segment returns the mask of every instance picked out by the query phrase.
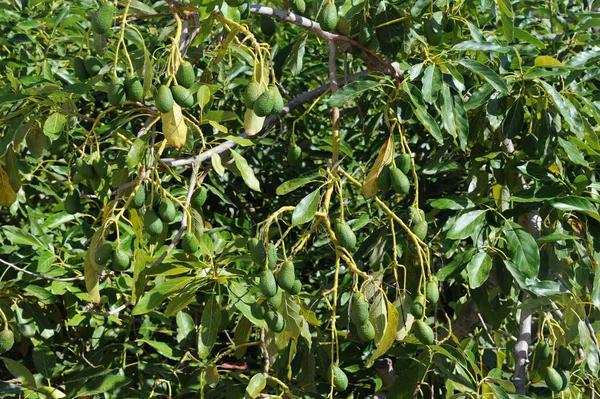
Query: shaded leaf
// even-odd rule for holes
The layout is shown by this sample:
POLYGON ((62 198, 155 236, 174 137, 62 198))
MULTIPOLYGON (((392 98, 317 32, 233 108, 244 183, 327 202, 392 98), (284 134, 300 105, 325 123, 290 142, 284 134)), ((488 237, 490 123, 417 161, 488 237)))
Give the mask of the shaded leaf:
POLYGON ((483 78, 498 91, 505 94, 509 91, 508 87, 505 81, 495 72, 487 66, 482 64, 477 61, 468 59, 464 59, 457 62, 460 64, 483 78))
POLYGON ((320 195, 320 189, 317 189, 309 194, 301 200, 299 204, 295 208, 292 214, 292 225, 294 226, 301 225, 308 222, 312 221, 317 210, 319 205, 320 195))
POLYGON ((508 221, 504 226, 503 233, 507 240, 507 250, 512 262, 523 275, 530 278, 534 278, 538 275, 540 264, 540 258, 539 249, 533 236, 516 223, 508 221))

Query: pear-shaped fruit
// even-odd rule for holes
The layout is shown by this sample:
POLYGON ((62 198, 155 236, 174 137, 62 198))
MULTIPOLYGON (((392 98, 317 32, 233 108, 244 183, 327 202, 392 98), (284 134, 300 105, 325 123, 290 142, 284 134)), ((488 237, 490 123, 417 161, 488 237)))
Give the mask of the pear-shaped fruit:
POLYGON ((103 34, 107 32, 111 28, 113 24, 114 9, 114 5, 110 1, 105 3, 96 11, 92 14, 91 21, 92 28, 96 33, 103 34))
POLYGON ((73 66, 75 74, 80 80, 85 80, 89 78, 90 76, 85 67, 85 63, 83 58, 78 56, 76 56, 73 60, 73 66))
POLYGON ((155 100, 158 111, 162 113, 167 113, 171 111, 174 105, 174 101, 171 90, 165 85, 161 85, 158 90, 155 100))
POLYGON ((346 222, 342 220, 338 220, 333 225, 333 230, 336 236, 337 240, 340 245, 348 250, 353 249, 356 245, 356 236, 350 227, 346 222))
POLYGON ((94 259, 97 264, 101 265, 105 265, 111 258, 113 254, 113 249, 111 244, 107 243, 100 245, 96 250, 94 259))
POLYGON ((103 64, 101 60, 96 57, 91 56, 87 56, 84 60, 84 65, 85 69, 90 77, 98 75, 103 66, 103 64))
POLYGON ((255 114, 260 117, 264 117, 268 115, 272 112, 274 104, 275 99, 274 98, 274 94, 272 90, 267 90, 258 97, 254 103, 253 108, 255 114))
POLYGON ((277 284, 274 276, 272 270, 263 270, 260 276, 259 281, 259 288, 264 295, 269 298, 275 296, 277 292, 277 284))
POLYGON ((195 74, 194 69, 191 63, 187 61, 185 61, 180 64, 176 73, 177 83, 185 88, 189 89, 194 83, 195 79, 195 74))
POLYGON ((109 83, 107 88, 108 98, 109 103, 114 106, 120 106, 125 102, 126 98, 125 88, 122 79, 118 78, 119 77, 114 77, 109 83))
POLYGON ((390 167, 390 182, 392 187, 396 193, 403 194, 408 194, 410 189, 410 183, 407 177, 399 168, 395 167, 390 167))
POLYGON ((348 385, 348 380, 347 376, 343 370, 338 366, 336 365, 332 365, 331 370, 332 375, 333 373, 333 385, 336 391, 343 391, 347 389, 348 385))
POLYGON ((128 269, 130 265, 131 261, 131 254, 123 250, 118 248, 113 252, 112 257, 112 267, 116 270, 124 271, 128 269))
POLYGON ((371 322, 367 320, 365 323, 357 327, 358 336, 362 341, 369 342, 373 340, 375 336, 375 332, 374 327, 371 322))
POLYGON ((323 7, 318 17, 318 21, 322 29, 326 31, 332 31, 336 28, 338 20, 338 12, 334 2, 329 0, 323 7))
POLYGON ((247 108, 252 108, 255 102, 262 93, 263 92, 262 87, 258 81, 253 81, 248 84, 243 94, 243 101, 247 108))
POLYGON ((192 195, 190 203, 190 204, 194 210, 200 211, 205 202, 207 198, 207 188, 203 186, 199 187, 201 188, 196 189, 192 195))
POLYGON ((192 254, 196 253, 199 249, 200 248, 200 244, 197 238, 194 234, 187 232, 182 235, 181 240, 181 246, 184 251, 188 254, 192 254))
POLYGON ((171 90, 174 101, 183 108, 189 108, 193 106, 194 102, 194 98, 188 89, 181 85, 171 86, 171 90))
POLYGON ((175 206, 171 200, 167 198, 163 198, 160 202, 158 209, 158 214, 161 220, 166 223, 170 223, 173 222, 176 216, 176 210, 175 206))
POLYGON ((14 334, 11 330, 7 329, 0 331, 0 354, 2 354, 8 352, 14 345, 14 334))
POLYGON ((148 234, 152 236, 157 236, 162 234, 164 228, 163 223, 156 212, 152 209, 147 209, 144 215, 144 227, 148 234))
POLYGON ((415 336, 419 341, 425 345, 432 345, 434 342, 434 333, 430 326, 425 323, 425 322, 421 320, 416 320, 414 327, 414 332, 415 336))
POLYGON ((141 100, 143 96, 143 86, 140 80, 137 76, 130 76, 126 79, 125 84, 126 98, 130 101, 136 102, 141 100))
POLYGON ((358 326, 365 324, 368 320, 369 312, 369 305, 362 295, 355 291, 352 296, 352 301, 350 315, 351 322, 355 325, 358 326))
POLYGON ((277 281, 279 286, 284 290, 289 291, 293 286, 295 282, 295 270, 294 265, 292 261, 286 261, 282 266, 277 275, 277 281))

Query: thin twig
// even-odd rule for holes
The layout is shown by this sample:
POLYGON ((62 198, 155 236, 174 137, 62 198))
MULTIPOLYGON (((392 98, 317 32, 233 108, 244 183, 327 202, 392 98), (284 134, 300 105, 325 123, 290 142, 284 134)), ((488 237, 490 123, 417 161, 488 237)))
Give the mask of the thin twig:
POLYGON ((53 281, 66 282, 76 281, 80 281, 84 280, 84 276, 65 278, 60 278, 48 276, 33 272, 27 270, 19 267, 0 258, 0 262, 14 269, 33 276, 44 279, 53 281))

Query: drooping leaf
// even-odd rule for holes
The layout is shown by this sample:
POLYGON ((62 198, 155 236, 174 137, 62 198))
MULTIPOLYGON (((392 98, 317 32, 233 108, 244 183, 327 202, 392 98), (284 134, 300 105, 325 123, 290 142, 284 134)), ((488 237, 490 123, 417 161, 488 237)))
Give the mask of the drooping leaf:
POLYGON ((248 187, 255 191, 260 192, 260 184, 255 175, 254 172, 244 157, 235 151, 236 150, 231 149, 230 151, 234 159, 236 165, 241 174, 244 181, 248 187))
POLYGON ((485 283, 489 275, 492 265, 492 260, 489 255, 485 252, 478 252, 471 260, 467 265, 466 269, 468 274, 469 286, 473 289, 479 287, 485 283))
POLYGON ((507 250, 512 262, 523 275, 530 278, 534 278, 538 275, 540 264, 540 258, 539 249, 533 236, 516 223, 510 221, 504 224, 503 233, 507 241, 507 250))
POLYGON ((458 65, 459 64, 470 70, 474 73, 480 76, 484 79, 491 85, 499 92, 505 94, 509 91, 508 87, 505 81, 495 72, 487 66, 477 61, 468 59, 463 59, 458 61, 458 65))
POLYGON ((358 79, 346 85, 337 91, 330 97, 328 101, 328 105, 332 107, 339 107, 349 103, 355 98, 367 91, 372 90, 380 86, 379 82, 371 80, 367 80, 367 78, 363 79, 358 79))
POLYGON ((209 356, 213 346, 216 342, 220 320, 221 317, 218 303, 215 295, 211 295, 207 301, 202 313, 199 335, 198 336, 198 356, 203 359, 209 356))
POLYGON ((295 226, 301 225, 309 222, 313 219, 319 205, 320 193, 320 189, 317 189, 309 194, 301 200, 299 204, 295 208, 292 214, 292 225, 295 226))
POLYGON ((485 217, 485 210, 474 210, 463 214, 457 218, 451 226, 447 233, 447 237, 451 239, 457 240, 466 238, 472 235, 481 225, 485 217))

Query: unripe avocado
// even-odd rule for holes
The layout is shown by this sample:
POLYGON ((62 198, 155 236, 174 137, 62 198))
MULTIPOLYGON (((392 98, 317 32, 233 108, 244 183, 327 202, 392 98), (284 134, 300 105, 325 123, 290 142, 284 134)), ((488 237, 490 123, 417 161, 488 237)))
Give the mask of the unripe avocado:
POLYGON ((414 327, 414 332, 415 336, 419 341, 425 345, 432 345, 434 342, 434 333, 430 326, 425 323, 425 322, 421 320, 416 320, 414 327))
POLYGON ((369 342, 373 340, 375 336, 375 332, 374 327, 370 321, 366 321, 365 323, 357 327, 358 336, 362 341, 369 342))
POLYGON ((268 38, 274 35, 276 31, 277 27, 275 21, 270 17, 266 15, 261 15, 260 18, 260 25, 262 33, 268 38))
POLYGON ((413 302, 411 306, 411 313, 414 317, 418 319, 422 318, 425 312, 425 306, 426 300, 425 296, 421 295, 418 295, 413 302))
POLYGON ((274 94, 272 90, 267 90, 260 95, 254 103, 253 108, 255 114, 260 117, 264 117, 268 115, 272 112, 274 104, 274 94))
POLYGON ((117 248, 112 255, 112 263, 113 269, 123 271, 128 269, 130 265, 131 261, 131 254, 119 248, 117 248))
POLYGON ((551 350, 550 346, 547 342, 543 341, 538 343, 534 351, 532 368, 539 370, 545 370, 545 368, 551 364, 551 350))
POLYGON ((284 290, 289 291, 293 286, 295 282, 295 272, 294 263, 291 261, 286 261, 282 266, 277 275, 277 281, 279 286, 284 290))
POLYGON ((121 79, 115 76, 109 83, 107 88, 108 96, 108 100, 111 105, 116 106, 120 106, 125 102, 126 98, 125 90, 124 85, 121 79))
POLYGON ((267 260, 267 264, 270 270, 274 270, 277 264, 277 247, 272 243, 268 243, 267 246, 266 252, 267 260))
POLYGON ((81 207, 80 198, 80 194, 78 190, 74 190, 73 192, 68 194, 65 199, 64 206, 65 211, 70 214, 73 214, 78 213, 81 207))
POLYGON ((7 329, 0 331, 0 354, 6 353, 7 352, 13 347, 14 343, 14 334, 11 330, 7 329))
POLYGON ((410 154, 406 153, 402 153, 396 158, 395 162, 397 167, 406 175, 410 171, 411 163, 411 158, 410 154))
POLYGON ((144 227, 148 234, 152 236, 157 236, 163 233, 163 223, 157 214, 153 209, 147 209, 144 215, 144 227))
POLYGON ((352 296, 352 304, 350 314, 350 318, 352 323, 357 326, 360 326, 364 324, 368 321, 369 311, 369 305, 367 301, 360 294, 355 292, 352 296))
POLYGON ((140 80, 137 76, 130 76, 126 79, 125 84, 126 98, 130 101, 136 102, 141 100, 143 96, 143 86, 140 80))
POLYGON ((306 9, 306 5, 305 0, 293 0, 292 3, 292 9, 294 13, 303 14, 305 13, 306 9))
POLYGON ((558 364, 559 368, 565 370, 570 371, 574 369, 575 363, 575 357, 573 353, 566 347, 562 347, 558 349, 557 358, 558 356, 558 364))
POLYGON ((332 375, 333 373, 333 385, 336 391, 343 391, 347 389, 348 385, 348 379, 346 375, 343 370, 336 365, 332 365, 331 370, 332 375))
POLYGON ((160 218, 163 222, 170 223, 175 219, 176 215, 176 209, 172 201, 167 198, 163 198, 160 203, 158 209, 158 214, 160 218))
POLYGON ((260 276, 259 283, 259 289, 265 296, 269 298, 275 296, 277 292, 277 284, 274 276, 272 270, 263 270, 260 276))
POLYGON ((340 19, 339 17, 336 27, 336 31, 343 35, 348 36, 350 36, 352 32, 351 30, 351 26, 350 22, 346 19, 342 17, 340 19))
POLYGON ((107 243, 105 243, 98 247, 96 250, 94 259, 97 264, 101 265, 105 265, 111 258, 113 254, 113 249, 111 244, 107 243))
POLYGON ((353 249, 356 245, 356 236, 348 224, 344 220, 340 220, 333 224, 333 230, 336 236, 337 240, 340 245, 348 250, 353 249))
POLYGON ((181 240, 181 246, 185 253, 189 254, 193 254, 197 252, 200 248, 200 244, 197 238, 194 234, 187 232, 182 235, 181 240))
POLYGON ((93 29, 96 33, 103 34, 107 32, 111 28, 113 24, 114 8, 112 2, 106 2, 96 11, 92 14, 91 23, 93 29))
POLYGON ((295 144, 290 144, 288 147, 287 158, 288 162, 291 166, 295 166, 299 164, 302 160, 302 148, 295 144))
POLYGON ((86 69, 84 59, 78 56, 73 59, 73 66, 75 74, 80 80, 85 80, 89 78, 90 76, 86 69))
POLYGON ((333 31, 336 27, 338 20, 338 13, 337 9, 335 5, 332 1, 326 0, 327 1, 318 17, 318 22, 323 30, 328 31, 333 31))
POLYGON ((294 295, 296 295, 301 292, 302 288, 302 284, 300 280, 296 279, 293 286, 289 291, 289 294, 294 295))
POLYGON ((547 367, 544 374, 544 379, 548 388, 554 392, 560 392, 563 388, 564 383, 563 379, 561 375, 558 371, 551 367, 547 367))
POLYGON ((243 96, 243 102, 248 108, 252 108, 255 102, 262 93, 263 92, 262 87, 259 82, 255 81, 251 81, 248 85, 245 90, 243 96))
POLYGON ((412 206, 409 207, 410 222, 411 224, 415 224, 422 220, 425 220, 425 214, 423 210, 422 209, 418 209, 412 206))
POLYGON ((273 84, 275 85, 271 85, 270 89, 273 93, 274 102, 273 107, 271 112, 274 114, 278 114, 283 111, 284 105, 284 101, 278 88, 277 85, 273 84))
POLYGON ((139 186, 132 199, 130 203, 130 206, 135 209, 138 209, 142 207, 145 203, 145 189, 141 186, 139 186))
POLYGON ((435 304, 438 302, 439 298, 439 283, 436 277, 434 275, 431 280, 427 281, 426 286, 426 296, 427 302, 431 304, 435 304))
POLYGON ((188 108, 192 107, 194 103, 194 99, 192 95, 188 89, 180 85, 171 86, 171 90, 174 101, 183 108, 188 108))
POLYGON ((90 179, 94 177, 95 175, 94 171, 92 166, 83 160, 79 158, 76 162, 76 167, 79 174, 85 179, 90 179))
POLYGON ((285 320, 281 314, 272 310, 266 311, 265 318, 267 324, 271 330, 277 333, 282 332, 285 328, 285 320))
POLYGON ((426 221, 425 220, 421 220, 415 224, 411 227, 412 232, 421 240, 423 240, 426 238, 428 229, 428 225, 426 221))
POLYGON ((95 57, 91 56, 87 56, 84 60, 84 65, 85 69, 90 77, 98 75, 99 71, 102 69, 103 65, 102 61, 99 59, 95 57))
POLYGON ((279 309, 280 305, 281 307, 283 296, 283 291, 281 290, 277 290, 277 292, 275 296, 268 298, 268 301, 274 309, 279 309))
POLYGON ((378 189, 382 191, 386 191, 390 189, 391 185, 390 171, 390 167, 386 164, 381 171, 377 179, 377 185, 378 189))
POLYGON ((410 183, 407 177, 399 168, 395 167, 390 167, 390 182, 392 187, 396 193, 408 195, 410 187, 410 183))
POLYGON ((207 198, 207 188, 203 186, 200 187, 200 188, 194 191, 191 198, 190 205, 191 205, 193 209, 200 211, 205 202, 207 198))
POLYGON ((185 88, 189 89, 194 83, 195 79, 195 74, 194 69, 191 63, 187 61, 185 61, 180 64, 176 73, 176 77, 177 83, 185 88))
POLYGON ((447 15, 445 15, 445 22, 443 30, 448 33, 452 32, 453 31, 455 26, 455 22, 454 19, 450 18, 449 19, 447 15))
POLYGON ((98 159, 92 162, 92 167, 94 171, 95 176, 102 178, 106 177, 108 174, 108 168, 109 170, 108 164, 103 160, 105 159, 98 159))
POLYGON ((259 264, 257 265, 263 266, 265 262, 266 258, 266 253, 265 248, 261 241, 255 238, 254 238, 249 241, 249 249, 251 257, 254 263, 259 264))
POLYGON ((174 101, 171 90, 165 85, 161 85, 158 90, 155 100, 158 111, 162 113, 167 113, 171 111, 174 105, 174 101))

